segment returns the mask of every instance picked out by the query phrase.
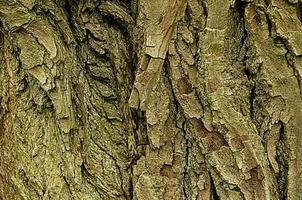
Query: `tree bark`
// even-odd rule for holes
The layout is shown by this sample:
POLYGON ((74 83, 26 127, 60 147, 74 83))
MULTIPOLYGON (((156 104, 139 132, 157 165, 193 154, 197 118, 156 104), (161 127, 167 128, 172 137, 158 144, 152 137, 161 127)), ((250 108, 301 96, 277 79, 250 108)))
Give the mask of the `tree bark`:
POLYGON ((182 199, 221 200, 258 199, 302 199, 302 78, 302 0, 97 0, 0 0, 0 200, 73 199, 77 200, 118 199, 133 200, 182 199))

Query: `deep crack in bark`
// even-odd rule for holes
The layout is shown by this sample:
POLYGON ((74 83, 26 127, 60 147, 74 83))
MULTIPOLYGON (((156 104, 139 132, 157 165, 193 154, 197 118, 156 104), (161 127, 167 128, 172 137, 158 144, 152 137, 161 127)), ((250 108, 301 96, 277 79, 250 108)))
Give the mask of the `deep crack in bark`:
POLYGON ((283 122, 281 121, 279 121, 280 127, 279 134, 279 138, 277 143, 276 152, 277 152, 276 159, 277 162, 279 167, 279 172, 276 177, 277 179, 279 195, 280 200, 286 200, 287 198, 287 189, 288 179, 287 181, 288 175, 288 163, 287 159, 289 155, 288 154, 288 150, 286 138, 285 133, 285 126, 283 122))

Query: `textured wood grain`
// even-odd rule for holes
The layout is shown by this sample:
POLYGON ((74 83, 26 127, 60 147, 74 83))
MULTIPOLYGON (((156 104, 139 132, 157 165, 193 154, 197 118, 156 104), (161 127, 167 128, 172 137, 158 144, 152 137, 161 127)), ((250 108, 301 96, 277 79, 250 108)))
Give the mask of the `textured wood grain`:
POLYGON ((302 0, 140 0, 86 0, 46 0, 0 0, 0 200, 76 199, 95 200, 100 199, 169 200, 178 199, 223 200, 302 199, 302 159, 301 155, 302 105, 301 91, 302 53, 302 0))

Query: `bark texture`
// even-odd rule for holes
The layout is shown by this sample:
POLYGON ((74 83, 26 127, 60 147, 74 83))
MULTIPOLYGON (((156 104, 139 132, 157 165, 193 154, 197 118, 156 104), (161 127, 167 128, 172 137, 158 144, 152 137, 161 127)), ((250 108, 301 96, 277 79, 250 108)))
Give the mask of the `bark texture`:
POLYGON ((302 0, 0 0, 0 187, 0 200, 96 200, 100 199, 135 200, 187 199, 218 200, 265 199, 269 200, 302 199, 302 27, 302 0))

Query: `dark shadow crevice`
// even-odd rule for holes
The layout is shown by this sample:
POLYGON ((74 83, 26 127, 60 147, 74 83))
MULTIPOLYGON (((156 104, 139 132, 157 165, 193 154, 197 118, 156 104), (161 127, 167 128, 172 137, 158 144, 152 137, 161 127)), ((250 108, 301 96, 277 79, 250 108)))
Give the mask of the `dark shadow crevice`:
POLYGON ((220 200, 220 198, 217 191, 214 181, 211 175, 210 176, 210 182, 211 192, 212 196, 211 194, 211 200, 220 200))
POLYGON ((289 154, 286 139, 285 124, 281 121, 279 121, 280 126, 279 133, 279 140, 277 141, 276 154, 276 160, 278 164, 279 169, 279 173, 276 174, 276 177, 278 185, 279 199, 282 200, 286 200, 287 198, 287 194, 288 176, 288 172, 289 168, 288 163, 289 154))
POLYGON ((297 15, 297 16, 301 23, 301 27, 302 25, 302 2, 300 1, 298 1, 296 5, 297 15))

